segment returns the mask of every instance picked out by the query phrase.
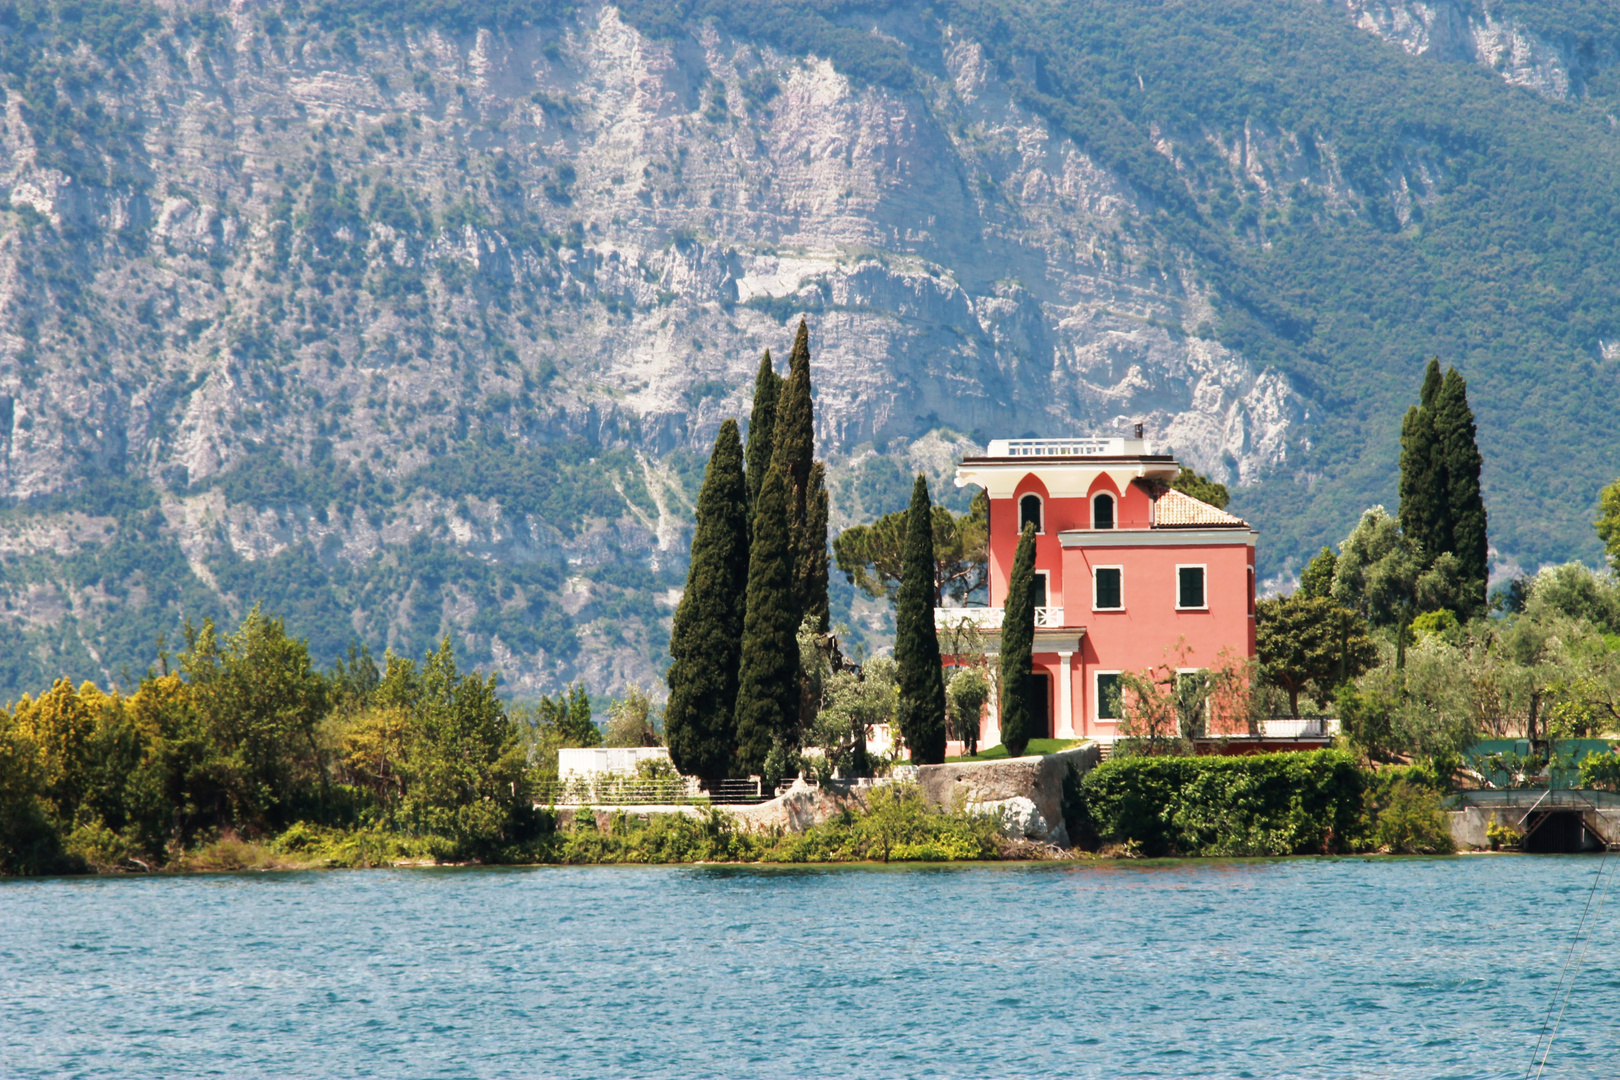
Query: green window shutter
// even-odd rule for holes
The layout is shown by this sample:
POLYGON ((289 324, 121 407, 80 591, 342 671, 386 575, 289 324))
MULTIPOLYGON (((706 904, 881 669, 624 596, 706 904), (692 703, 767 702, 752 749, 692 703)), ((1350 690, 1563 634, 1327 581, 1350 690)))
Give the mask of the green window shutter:
POLYGON ((1200 609, 1206 607, 1205 592, 1205 571, 1203 567, 1180 567, 1178 571, 1178 607, 1200 609))
POLYGON ((1114 567, 1105 567, 1094 570, 1095 592, 1094 605, 1098 610, 1122 608, 1121 569, 1114 567))

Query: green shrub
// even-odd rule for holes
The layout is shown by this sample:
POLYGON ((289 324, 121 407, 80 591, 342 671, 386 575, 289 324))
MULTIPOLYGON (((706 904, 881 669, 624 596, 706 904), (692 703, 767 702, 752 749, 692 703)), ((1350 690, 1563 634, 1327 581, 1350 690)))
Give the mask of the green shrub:
POLYGON ((1594 788, 1611 791, 1620 791, 1620 754, 1613 753, 1603 754, 1593 751, 1585 755, 1579 762, 1579 783, 1581 788, 1594 788))
POLYGON ((1101 842, 1125 844, 1147 856, 1184 855, 1277 855, 1352 851, 1360 831, 1364 777, 1348 754, 1327 750, 1308 753, 1283 753, 1236 757, 1137 757, 1105 761, 1087 775, 1081 786, 1091 823, 1101 842))
POLYGON ((1524 835, 1519 829, 1494 819, 1487 824, 1486 833, 1487 841, 1491 850, 1518 849, 1522 844, 1524 835))
POLYGON ((1371 836, 1372 842, 1377 849, 1398 854, 1452 854, 1456 849, 1440 794, 1430 786, 1413 779, 1402 778, 1392 785, 1374 820, 1371 836))

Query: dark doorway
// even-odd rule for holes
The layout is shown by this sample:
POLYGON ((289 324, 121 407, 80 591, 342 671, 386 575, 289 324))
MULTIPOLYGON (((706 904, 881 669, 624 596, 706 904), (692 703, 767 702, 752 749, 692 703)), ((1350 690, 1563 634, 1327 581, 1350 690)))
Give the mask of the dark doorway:
POLYGON ((1571 853, 1598 849, 1602 844, 1586 830, 1580 810, 1536 811, 1525 824, 1526 832, 1523 848, 1527 853, 1571 853))
POLYGON ((1043 673, 1032 673, 1029 678, 1029 691, 1032 721, 1030 739, 1051 739, 1051 677, 1043 673))

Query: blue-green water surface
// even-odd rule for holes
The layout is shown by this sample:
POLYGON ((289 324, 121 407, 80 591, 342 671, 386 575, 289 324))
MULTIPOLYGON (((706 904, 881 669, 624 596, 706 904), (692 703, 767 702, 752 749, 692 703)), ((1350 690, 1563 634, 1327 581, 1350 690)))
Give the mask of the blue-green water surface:
MULTIPOLYGON (((0 882, 0 1077, 237 1077, 1522 1077, 1600 862, 1588 857, 1474 857, 1453 859, 1301 860, 882 869, 626 868, 445 869, 0 882)), ((1620 1076, 1620 897, 1603 910, 1546 1070, 1549 1077, 1620 1076)))

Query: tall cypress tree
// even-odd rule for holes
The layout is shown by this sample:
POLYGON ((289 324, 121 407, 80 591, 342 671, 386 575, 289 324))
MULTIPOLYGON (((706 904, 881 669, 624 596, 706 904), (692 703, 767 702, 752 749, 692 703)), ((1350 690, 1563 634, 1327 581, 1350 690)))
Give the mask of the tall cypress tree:
POLYGON ((913 764, 938 764, 944 760, 946 695, 938 640, 934 620, 935 572, 932 508, 924 475, 917 476, 908 515, 897 605, 894 655, 899 694, 896 715, 897 728, 909 747, 913 764))
POLYGON ((735 743, 735 711, 749 561, 748 503, 741 442, 736 420, 724 421, 716 438, 697 503, 696 523, 686 587, 675 613, 669 649, 671 662, 667 675, 670 694, 665 713, 666 737, 673 763, 684 773, 696 775, 708 783, 727 776, 735 743))
POLYGON ((1449 368, 1437 398, 1435 424, 1439 450, 1445 466, 1446 488, 1440 495, 1445 499, 1450 528, 1448 549, 1459 558, 1469 584, 1468 609, 1457 613, 1465 617, 1484 612, 1488 574, 1487 517, 1480 486, 1482 458, 1477 446, 1474 416, 1468 403, 1466 381, 1454 368, 1449 368))
POLYGON ((795 563, 795 601, 803 617, 814 618, 817 631, 824 634, 830 629, 830 608, 828 590, 829 559, 828 554, 828 497, 825 487, 825 466, 817 460, 810 469, 804 519, 794 539, 795 563))
POLYGON ((1001 632, 999 706, 1002 743, 1012 757, 1021 756, 1027 748, 1033 725, 1031 702, 1032 664, 1035 608, 1035 528, 1032 522, 1025 525, 1019 540, 1011 570, 1001 632))
POLYGON ((817 614, 825 603, 826 527, 823 521, 818 533, 810 519, 811 485, 815 449, 814 420, 807 324, 802 318, 789 359, 789 372, 781 386, 773 438, 772 467, 782 470, 788 493, 789 546, 794 565, 795 601, 800 615, 817 614), (819 590, 814 587, 817 580, 823 582, 819 590))
POLYGON ((1436 421, 1437 408, 1442 384, 1438 357, 1428 363, 1420 396, 1420 404, 1409 409, 1402 423, 1399 495, 1400 499, 1399 517, 1403 531, 1422 545, 1426 565, 1444 551, 1450 550, 1451 535, 1446 464, 1436 421))
POLYGON ((775 372, 768 348, 764 353, 757 373, 748 433, 747 456, 747 488, 751 512, 771 461, 774 443, 773 439, 782 380, 775 372))
POLYGON ((772 466, 763 481, 753 520, 735 716, 737 745, 734 767, 739 775, 759 774, 774 743, 797 749, 800 674, 797 635, 800 619, 793 597, 794 571, 788 540, 789 489, 781 469, 772 466))
POLYGON ((789 360, 789 370, 778 400, 772 462, 782 468, 793 494, 791 520, 796 524, 804 520, 809 477, 815 454, 814 421, 807 325, 802 318, 789 360))

